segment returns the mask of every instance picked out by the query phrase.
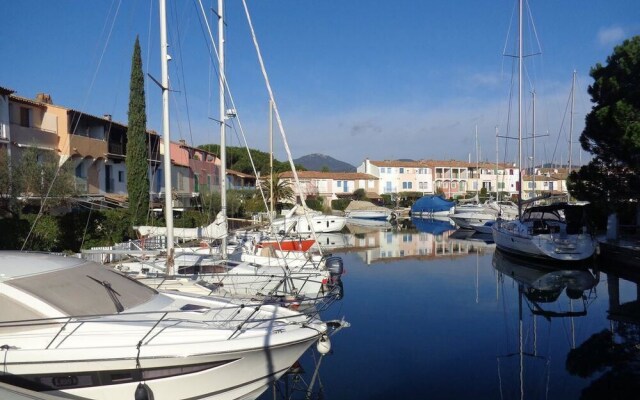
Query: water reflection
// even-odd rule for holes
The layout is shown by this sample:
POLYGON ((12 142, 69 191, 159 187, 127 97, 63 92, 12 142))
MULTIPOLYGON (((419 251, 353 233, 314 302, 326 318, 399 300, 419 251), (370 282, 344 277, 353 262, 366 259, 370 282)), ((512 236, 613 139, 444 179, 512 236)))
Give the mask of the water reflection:
POLYGON ((332 352, 321 358, 315 349, 305 355, 293 373, 286 376, 260 399, 307 398, 347 399, 420 398, 440 399, 465 398, 519 399, 634 398, 640 391, 640 274, 611 265, 570 268, 533 263, 498 252, 489 238, 451 228, 440 222, 406 220, 395 226, 371 227, 359 225, 327 239, 336 246, 329 252, 343 256, 347 273, 343 280, 350 294, 320 313, 323 319, 344 317, 354 325, 332 339, 332 352), (311 396, 306 394, 313 381, 311 396))
MULTIPOLYGON (((497 278, 498 282, 504 284, 507 279, 517 286, 517 344, 497 356, 498 375, 501 397, 522 399, 538 397, 533 393, 548 393, 552 358, 550 351, 539 351, 550 344, 548 337, 540 338, 538 333, 551 332, 553 318, 569 318, 569 338, 571 347, 575 348, 575 318, 586 317, 588 307, 596 296, 595 288, 599 280, 599 274, 586 269, 559 269, 543 264, 539 264, 510 256, 496 249, 491 262, 498 273, 497 278), (541 316, 548 322, 546 327, 538 327, 537 316, 541 316), (568 301, 558 301, 563 291, 568 301)), ((509 325, 512 315, 505 315, 505 325, 509 325)))
POLYGON ((569 352, 566 359, 566 369, 572 375, 592 379, 588 387, 583 390, 581 398, 586 399, 617 398, 635 398, 640 391, 640 276, 637 270, 627 268, 621 269, 615 264, 609 268, 605 266, 601 268, 607 273, 608 307, 607 313, 610 324, 609 329, 603 329, 593 334, 581 344, 569 352), (635 296, 624 296, 620 286, 630 285, 635 286, 635 296))
POLYGON ((455 231, 455 225, 448 219, 425 219, 414 218, 400 221, 393 229, 371 229, 349 235, 350 251, 357 251, 360 257, 369 265, 377 263, 388 263, 396 260, 409 259, 426 260, 440 258, 448 258, 465 257, 471 254, 479 253, 483 254, 488 249, 495 247, 490 237, 474 235, 470 232, 455 231))

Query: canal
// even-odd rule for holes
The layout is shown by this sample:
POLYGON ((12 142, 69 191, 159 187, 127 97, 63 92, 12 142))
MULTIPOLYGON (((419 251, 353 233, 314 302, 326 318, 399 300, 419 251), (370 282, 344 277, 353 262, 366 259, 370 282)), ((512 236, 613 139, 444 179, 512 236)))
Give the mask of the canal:
POLYGON ((345 318, 351 325, 332 336, 332 353, 322 357, 315 351, 308 352, 300 361, 300 374, 289 374, 262 396, 261 400, 286 398, 299 399, 532 399, 633 398, 640 388, 640 314, 638 303, 640 275, 612 266, 589 265, 579 269, 527 263, 498 252, 489 239, 466 235, 441 221, 416 221, 400 228, 349 226, 349 233, 320 237, 324 244, 333 245, 333 253, 343 257, 347 273, 343 279, 344 297, 321 314, 324 320, 345 318))

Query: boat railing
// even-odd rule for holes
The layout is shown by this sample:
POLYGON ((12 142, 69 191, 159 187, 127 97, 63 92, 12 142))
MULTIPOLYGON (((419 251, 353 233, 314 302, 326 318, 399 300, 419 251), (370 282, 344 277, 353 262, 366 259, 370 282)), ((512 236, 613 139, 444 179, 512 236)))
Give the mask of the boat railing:
POLYGON ((256 318, 256 314, 263 306, 272 304, 261 302, 235 304, 230 302, 223 307, 211 307, 205 306, 180 310, 149 311, 141 312, 129 312, 64 316, 8 321, 0 321, 0 329, 9 328, 32 328, 61 325, 59 329, 51 333, 51 337, 44 349, 61 346, 67 339, 79 332, 81 327, 91 324, 130 324, 134 322, 145 322, 152 325, 139 339, 133 342, 146 345, 166 331, 165 325, 148 340, 149 336, 164 322, 170 323, 173 328, 183 322, 219 330, 233 332, 227 340, 235 338, 241 330, 250 329, 249 324, 262 324, 266 322, 287 321, 287 323, 294 323, 303 324, 309 322, 314 316, 302 313, 280 316, 274 314, 267 318, 256 318), (186 315, 215 313, 219 317, 222 311, 230 313, 228 318, 207 319, 195 320, 191 318, 181 318, 180 315, 186 315), (253 309, 248 316, 241 315, 244 309, 253 309), (143 318, 137 319, 130 318, 138 316, 143 318), (156 315, 158 318, 149 318, 156 315))

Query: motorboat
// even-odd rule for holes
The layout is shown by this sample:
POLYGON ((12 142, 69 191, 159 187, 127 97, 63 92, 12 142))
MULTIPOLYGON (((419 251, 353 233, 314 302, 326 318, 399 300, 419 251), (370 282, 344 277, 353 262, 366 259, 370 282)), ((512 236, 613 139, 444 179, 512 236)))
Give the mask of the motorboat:
POLYGON ((481 226, 485 224, 490 221, 495 221, 498 215, 495 213, 483 211, 478 211, 476 212, 470 212, 458 213, 449 215, 449 217, 458 227, 463 229, 474 230, 474 226, 481 226))
POLYGON ((349 220, 356 219, 366 219, 386 221, 392 218, 392 210, 382 206, 378 206, 370 202, 364 201, 352 200, 344 211, 346 216, 349 220))
POLYGON ((99 399, 224 399, 255 398, 284 373, 310 346, 320 341, 325 348, 327 327, 323 322, 285 308, 271 305, 252 305, 218 298, 188 295, 180 292, 159 292, 114 270, 83 259, 43 254, 0 251, 0 340, 2 344, 2 370, 0 382, 53 395, 62 395, 68 398, 99 399))
POLYGON ((525 210, 521 218, 511 221, 498 220, 492 227, 494 240, 498 248, 504 251, 522 256, 548 260, 567 261, 580 261, 588 259, 594 255, 597 243, 594 237, 588 228, 585 216, 585 205, 562 203, 557 203, 551 205, 531 207, 525 210))

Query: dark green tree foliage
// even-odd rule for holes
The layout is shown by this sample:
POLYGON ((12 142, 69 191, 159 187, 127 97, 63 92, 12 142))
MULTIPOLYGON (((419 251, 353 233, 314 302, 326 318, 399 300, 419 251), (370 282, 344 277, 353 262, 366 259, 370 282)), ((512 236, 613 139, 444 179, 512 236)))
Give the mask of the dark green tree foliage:
POLYGON ((146 141, 146 108, 144 86, 144 77, 142 69, 141 52, 138 36, 134 46, 131 69, 130 88, 126 157, 127 179, 127 189, 129 197, 129 208, 132 224, 140 224, 146 222, 149 206, 148 155, 146 141))
POLYGON ((612 55, 608 56, 606 65, 597 64, 591 70, 590 75, 595 80, 588 90, 594 104, 593 108, 586 118, 584 130, 580 137, 580 142, 583 149, 594 155, 592 161, 577 172, 572 172, 567 183, 572 196, 582 200, 588 200, 603 209, 615 210, 620 204, 640 197, 640 36, 636 36, 615 47, 612 55))
MULTIPOLYGON (((253 175, 254 173, 248 153, 246 148, 242 147, 236 147, 226 146, 227 156, 227 164, 230 169, 244 173, 253 175)), ((258 171, 262 177, 270 174, 270 170, 269 153, 253 149, 251 149, 251 155, 258 171)), ((291 170, 289 162, 281 162, 274 159, 273 162, 274 173, 278 173, 291 170)), ((220 155, 220 146, 216 144, 205 144, 198 147, 217 155, 220 155)), ((306 170, 302 166, 296 165, 296 170, 306 170)))
POLYGON ((11 166, 9 161, 9 157, 7 153, 4 149, 0 149, 0 208, 2 215, 7 215, 16 216, 19 214, 19 210, 17 206, 17 199, 18 193, 16 184, 17 182, 13 175, 11 166))
POLYGON ((34 199, 29 203, 33 205, 37 202, 45 213, 54 208, 65 204, 75 193, 75 183, 72 171, 72 165, 68 161, 59 168, 59 157, 51 151, 28 148, 23 153, 20 162, 16 165, 12 165, 12 184, 16 193, 21 193, 26 197, 34 199))

